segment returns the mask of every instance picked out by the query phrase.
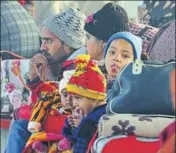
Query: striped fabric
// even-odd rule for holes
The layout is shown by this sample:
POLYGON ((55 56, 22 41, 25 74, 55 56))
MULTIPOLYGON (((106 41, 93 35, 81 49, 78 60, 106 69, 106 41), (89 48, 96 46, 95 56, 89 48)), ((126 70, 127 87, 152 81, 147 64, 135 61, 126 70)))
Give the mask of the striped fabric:
POLYGON ((142 38, 143 42, 142 47, 142 51, 143 53, 147 53, 148 52, 148 48, 151 42, 151 40, 155 35, 159 29, 154 27, 152 27, 148 25, 138 23, 130 22, 130 30, 133 34, 142 38), (147 29, 145 30, 144 29, 147 27, 147 29), (142 31, 143 29, 144 31, 142 31))
POLYGON ((29 58, 33 56, 35 52, 39 51, 40 48, 39 33, 37 26, 31 15, 16 1, 2 1, 1 4, 1 50, 8 50, 14 53, 24 57, 29 58))

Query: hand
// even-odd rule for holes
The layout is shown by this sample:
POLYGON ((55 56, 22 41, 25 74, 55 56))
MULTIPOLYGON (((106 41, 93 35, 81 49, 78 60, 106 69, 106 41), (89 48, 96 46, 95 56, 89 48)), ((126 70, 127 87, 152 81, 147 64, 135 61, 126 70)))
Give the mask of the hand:
POLYGON ((19 68, 20 64, 19 61, 13 61, 12 64, 12 68, 11 69, 12 73, 16 76, 19 76, 21 71, 20 70, 20 66, 19 68))
POLYGON ((73 119, 74 127, 78 127, 81 122, 82 118, 83 117, 75 117, 77 118, 74 117, 73 119))
POLYGON ((84 115, 83 110, 79 109, 75 109, 75 110, 72 116, 73 116, 73 120, 72 120, 74 124, 74 127, 78 127, 83 117, 83 113, 84 115))
POLYGON ((68 118, 68 122, 70 126, 74 127, 73 116, 71 115, 66 118, 68 118))
POLYGON ((64 151, 70 149, 71 145, 70 141, 68 139, 64 138, 65 139, 60 140, 58 144, 58 150, 60 151, 64 151))
POLYGON ((38 75, 40 78, 41 74, 40 73, 42 72, 39 72, 39 68, 43 68, 41 67, 45 68, 46 67, 48 63, 46 57, 44 55, 40 54, 37 54, 31 58, 30 63, 29 70, 30 68, 29 78, 31 81, 34 80, 38 75))

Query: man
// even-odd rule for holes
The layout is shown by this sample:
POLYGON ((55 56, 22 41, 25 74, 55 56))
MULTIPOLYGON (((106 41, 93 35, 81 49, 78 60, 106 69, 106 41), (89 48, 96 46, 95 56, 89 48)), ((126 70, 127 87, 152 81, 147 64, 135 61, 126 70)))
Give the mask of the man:
MULTIPOLYGON (((34 96, 35 94, 35 90, 38 85, 43 81, 50 80, 50 81, 55 80, 60 72, 61 66, 66 59, 76 50, 84 46, 85 44, 86 34, 84 30, 84 23, 85 17, 83 13, 76 9, 70 8, 63 12, 52 17, 47 18, 42 24, 41 33, 42 44, 41 45, 41 52, 32 57, 30 64, 30 71, 28 83, 29 86, 32 90, 34 96)), ((31 134, 27 129, 28 124, 28 120, 16 120, 12 123, 8 139, 6 153, 11 153, 13 149, 13 153, 21 153, 27 141, 31 134)), ((20 112, 24 112, 27 110, 20 110, 20 112)))

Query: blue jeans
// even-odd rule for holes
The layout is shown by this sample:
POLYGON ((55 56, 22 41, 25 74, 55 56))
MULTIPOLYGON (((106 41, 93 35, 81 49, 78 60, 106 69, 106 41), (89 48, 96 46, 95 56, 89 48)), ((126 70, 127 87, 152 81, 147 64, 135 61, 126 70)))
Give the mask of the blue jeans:
POLYGON ((14 120, 12 124, 10 129, 6 148, 5 153, 21 153, 23 150, 28 140, 31 135, 32 134, 28 131, 27 126, 28 128, 28 120, 14 120))

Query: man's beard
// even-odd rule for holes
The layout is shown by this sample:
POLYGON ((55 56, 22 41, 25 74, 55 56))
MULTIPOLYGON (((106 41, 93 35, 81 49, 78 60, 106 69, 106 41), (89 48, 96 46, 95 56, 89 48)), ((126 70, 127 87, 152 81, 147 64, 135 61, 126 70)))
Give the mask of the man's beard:
POLYGON ((43 54, 46 58, 48 62, 49 65, 54 65, 60 63, 62 63, 68 59, 69 55, 64 54, 66 55, 61 55, 60 58, 59 56, 57 60, 56 60, 50 55, 51 54, 46 51, 42 50, 37 53, 43 54))

